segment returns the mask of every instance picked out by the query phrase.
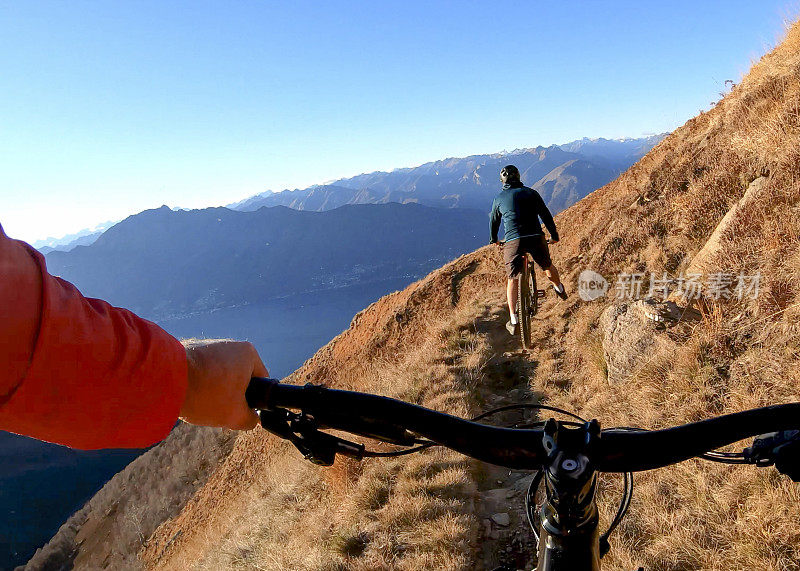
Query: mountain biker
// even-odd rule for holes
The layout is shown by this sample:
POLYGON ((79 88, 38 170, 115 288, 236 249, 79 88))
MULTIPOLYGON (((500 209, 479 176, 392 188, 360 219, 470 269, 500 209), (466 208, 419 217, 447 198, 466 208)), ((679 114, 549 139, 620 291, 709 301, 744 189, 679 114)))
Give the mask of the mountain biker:
POLYGON ((244 394, 251 377, 269 375, 252 344, 232 341, 211 340, 182 343, 151 322, 101 300, 86 298, 72 284, 47 273, 44 257, 27 243, 10 239, 0 228, 0 429, 82 449, 147 447, 166 437, 179 417, 192 424, 227 427, 240 430, 254 428, 259 418, 247 405, 244 394))
POLYGON ((505 326, 512 335, 517 335, 518 322, 515 310, 518 286, 516 278, 522 269, 525 253, 530 254, 533 259, 544 271, 557 295, 562 299, 566 299, 567 295, 557 270, 552 263, 540 220, 544 223, 550 235, 552 244, 560 240, 552 215, 537 191, 522 185, 519 171, 515 165, 507 165, 501 170, 500 179, 503 184, 503 189, 494 199, 490 213, 490 242, 498 244, 498 233, 501 220, 504 226, 503 256, 507 272, 507 300, 510 313, 510 320, 505 326))

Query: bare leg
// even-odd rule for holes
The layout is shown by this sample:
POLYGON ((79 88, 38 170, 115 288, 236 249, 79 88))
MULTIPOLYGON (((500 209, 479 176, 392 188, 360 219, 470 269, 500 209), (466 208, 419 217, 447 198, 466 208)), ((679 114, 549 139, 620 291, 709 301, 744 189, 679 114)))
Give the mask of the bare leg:
POLYGON ((507 280, 507 299, 510 315, 515 315, 517 297, 518 293, 518 282, 517 278, 512 278, 507 280))
POLYGON ((551 264, 549 268, 545 269, 545 273, 548 278, 553 284, 554 286, 559 287, 561 286, 560 276, 558 271, 555 266, 551 264))

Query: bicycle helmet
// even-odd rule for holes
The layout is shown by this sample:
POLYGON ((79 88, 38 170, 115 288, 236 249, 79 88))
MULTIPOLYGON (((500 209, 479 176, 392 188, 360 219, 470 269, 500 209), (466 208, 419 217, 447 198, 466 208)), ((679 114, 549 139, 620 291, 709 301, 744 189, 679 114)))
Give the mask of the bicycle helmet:
POLYGON ((511 182, 520 182, 520 175, 519 171, 516 166, 512 165, 508 165, 503 167, 500 173, 500 178, 501 182, 505 184, 511 182))

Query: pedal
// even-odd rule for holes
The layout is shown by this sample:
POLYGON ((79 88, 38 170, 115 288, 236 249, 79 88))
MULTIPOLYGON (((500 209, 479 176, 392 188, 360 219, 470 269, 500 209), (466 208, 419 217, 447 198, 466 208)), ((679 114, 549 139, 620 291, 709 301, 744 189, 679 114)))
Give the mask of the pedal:
POLYGON ((538 289, 536 290, 537 298, 544 298, 546 295, 546 290, 542 290, 538 289))

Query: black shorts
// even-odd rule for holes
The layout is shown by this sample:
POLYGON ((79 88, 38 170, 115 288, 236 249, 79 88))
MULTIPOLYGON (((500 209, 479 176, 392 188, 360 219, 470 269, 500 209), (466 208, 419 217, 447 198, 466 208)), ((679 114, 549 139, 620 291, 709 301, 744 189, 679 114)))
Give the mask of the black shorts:
POLYGON ((508 278, 511 279, 515 277, 522 271, 523 265, 523 255, 528 252, 533 259, 543 270, 549 268, 552 264, 547 243, 543 234, 525 237, 505 243, 503 247, 504 260, 508 278))

